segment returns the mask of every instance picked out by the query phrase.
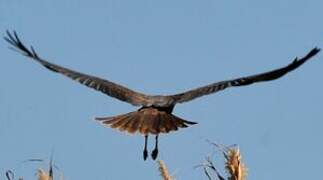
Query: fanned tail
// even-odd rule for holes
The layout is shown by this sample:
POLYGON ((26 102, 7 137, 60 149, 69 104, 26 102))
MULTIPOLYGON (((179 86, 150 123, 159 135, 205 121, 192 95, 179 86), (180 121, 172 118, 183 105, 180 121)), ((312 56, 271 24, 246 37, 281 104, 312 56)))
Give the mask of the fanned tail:
POLYGON ((112 117, 102 117, 94 118, 99 121, 104 125, 121 131, 125 131, 132 134, 138 132, 145 135, 150 134, 168 133, 171 131, 175 131, 181 128, 185 128, 191 125, 198 124, 195 122, 187 121, 180 118, 176 116, 163 111, 159 111, 158 109, 152 108, 144 108, 137 111, 112 117))

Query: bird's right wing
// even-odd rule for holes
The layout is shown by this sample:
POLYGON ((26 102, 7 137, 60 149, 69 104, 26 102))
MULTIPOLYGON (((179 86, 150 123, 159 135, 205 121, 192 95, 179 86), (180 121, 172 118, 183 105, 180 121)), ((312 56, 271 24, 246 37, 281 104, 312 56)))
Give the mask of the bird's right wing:
POLYGON ((249 76, 239 78, 235 79, 217 82, 212 84, 191 90, 187 91, 183 93, 177 94, 170 96, 173 100, 174 98, 174 103, 181 103, 189 101, 202 96, 218 92, 219 91, 223 90, 229 87, 243 86, 258 82, 269 81, 277 79, 283 76, 289 72, 294 70, 300 66, 308 60, 317 54, 317 53, 321 50, 317 48, 313 48, 307 55, 300 59, 296 58, 293 62, 288 65, 284 67, 267 72, 249 76))
POLYGON ((93 76, 85 74, 63 67, 49 62, 39 57, 33 48, 28 49, 20 40, 15 31, 14 30, 13 35, 7 30, 7 37, 4 37, 5 40, 13 46, 14 50, 17 50, 24 55, 36 61, 48 69, 54 72, 62 74, 86 86, 94 89, 100 91, 105 94, 136 106, 144 106, 148 104, 149 100, 149 96, 136 92, 125 87, 107 80, 103 79, 93 76))

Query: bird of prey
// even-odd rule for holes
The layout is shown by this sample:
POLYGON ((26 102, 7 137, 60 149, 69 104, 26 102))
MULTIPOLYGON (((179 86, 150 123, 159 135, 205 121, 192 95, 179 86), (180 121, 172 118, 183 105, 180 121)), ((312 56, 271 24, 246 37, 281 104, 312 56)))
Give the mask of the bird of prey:
POLYGON ((143 155, 145 161, 148 155, 147 146, 148 135, 150 134, 155 135, 155 147, 151 154, 152 159, 156 160, 158 153, 158 135, 162 133, 167 133, 178 130, 180 128, 184 128, 197 123, 185 120, 172 114, 175 105, 187 102, 202 96, 218 92, 227 88, 241 86, 249 85, 253 83, 275 80, 294 70, 318 53, 321 49, 314 48, 306 55, 302 58, 295 58, 289 65, 270 71, 254 75, 242 77, 234 79, 217 82, 201 87, 184 92, 172 95, 147 95, 133 90, 108 80, 78 72, 46 61, 37 54, 32 46, 28 49, 20 40, 15 31, 11 33, 7 30, 7 36, 3 38, 14 47, 11 47, 28 57, 34 60, 53 72, 62 74, 88 87, 92 88, 105 94, 136 106, 140 106, 140 108, 136 111, 112 117, 99 117, 95 119, 106 126, 130 133, 138 132, 144 136, 145 140, 143 155))

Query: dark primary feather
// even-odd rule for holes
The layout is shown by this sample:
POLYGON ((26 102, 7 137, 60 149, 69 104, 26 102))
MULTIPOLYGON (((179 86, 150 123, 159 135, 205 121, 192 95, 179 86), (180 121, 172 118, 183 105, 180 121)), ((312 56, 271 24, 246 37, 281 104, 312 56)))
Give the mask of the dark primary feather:
POLYGON ((139 93, 117 84, 110 81, 106 80, 93 76, 81 73, 49 62, 40 58, 33 48, 32 46, 29 50, 21 41, 14 30, 13 35, 7 30, 7 37, 4 37, 5 40, 13 46, 13 47, 24 55, 33 59, 41 64, 51 71, 62 74, 87 86, 94 89, 102 92, 108 95, 129 103, 133 105, 140 106, 140 105, 144 106, 148 104, 148 98, 146 95, 139 93))
POLYGON ((229 87, 240 86, 250 85, 250 84, 258 82, 274 80, 279 78, 283 76, 289 72, 292 71, 300 66, 309 59, 317 54, 317 53, 321 50, 317 48, 313 48, 307 55, 300 59, 296 58, 293 62, 288 65, 284 67, 267 72, 250 76, 243 77, 231 80, 224 81, 218 82, 205 86, 182 93, 178 94, 172 96, 175 101, 175 103, 181 103, 189 101, 199 97, 220 91, 225 89, 229 87))

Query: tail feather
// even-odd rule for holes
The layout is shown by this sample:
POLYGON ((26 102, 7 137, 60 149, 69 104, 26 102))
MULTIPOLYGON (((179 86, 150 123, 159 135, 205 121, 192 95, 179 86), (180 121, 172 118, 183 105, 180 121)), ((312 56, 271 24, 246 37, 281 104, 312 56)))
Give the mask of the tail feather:
POLYGON ((172 117, 173 121, 176 125, 177 127, 184 128, 189 127, 186 125, 184 124, 186 123, 182 122, 184 121, 178 118, 172 117))
POLYGON ((175 131, 181 128, 185 128, 190 125, 197 124, 196 122, 187 121, 180 118, 176 116, 163 111, 159 111, 158 109, 152 108, 145 108, 138 111, 132 112, 125 114, 112 117, 106 117, 96 118, 96 120, 100 121, 102 124, 110 127, 115 128, 121 131, 125 131, 132 134, 138 132, 145 135, 150 134, 168 133, 171 131, 175 131))
MULTIPOLYGON (((151 118, 155 120, 151 121, 151 129, 152 129, 154 130, 150 131, 153 135, 154 133, 156 134, 160 132, 160 128, 159 128, 162 124, 163 123, 162 118, 160 114, 156 114, 158 115, 154 115, 150 116, 153 117, 151 118)), ((148 117, 147 119, 149 119, 148 117)))
POLYGON ((148 127, 153 125, 150 122, 152 118, 153 117, 149 115, 145 115, 145 113, 141 114, 138 113, 140 122, 141 122, 140 125, 139 129, 138 129, 141 134, 148 134, 149 132, 150 127, 148 127))
POLYGON ((129 113, 125 114, 112 117, 96 117, 95 119, 98 121, 100 121, 104 123, 105 124, 114 124, 121 120, 125 117, 128 116, 134 112, 129 113))
POLYGON ((118 118, 118 120, 111 124, 111 127, 114 128, 119 128, 124 125, 128 122, 130 117, 132 116, 130 115, 131 116, 127 115, 124 115, 126 116, 122 116, 118 118))
POLYGON ((160 119, 156 120, 156 117, 157 119, 159 115, 158 114, 150 113, 149 111, 145 111, 142 113, 146 114, 141 118, 143 118, 145 122, 146 123, 141 126, 147 126, 148 130, 147 128, 148 131, 147 131, 142 134, 148 134, 146 133, 154 134, 158 134, 159 131, 158 128, 161 122, 160 119))
POLYGON ((139 121, 136 121, 137 117, 138 118, 137 114, 134 114, 134 116, 132 116, 131 121, 131 123, 129 123, 127 128, 126 128, 129 133, 131 133, 131 134, 136 132, 139 125, 139 121))
POLYGON ((156 128, 159 132, 164 133, 168 133, 170 130, 169 123, 167 121, 169 120, 162 115, 164 114, 159 114, 159 119, 161 120, 156 128))
POLYGON ((167 133, 171 131, 175 131, 178 130, 176 122, 174 121, 171 115, 164 113, 166 114, 163 114, 164 117, 162 118, 166 120, 163 121, 163 123, 160 127, 160 131, 164 133, 167 133))
POLYGON ((130 116, 126 117, 123 121, 125 122, 117 128, 121 131, 125 131, 126 130, 131 131, 131 127, 132 123, 136 122, 133 120, 136 118, 135 114, 132 116, 130 116))
POLYGON ((137 127, 135 132, 139 131, 142 135, 143 134, 142 131, 142 127, 144 123, 144 121, 145 119, 139 115, 137 115, 137 119, 135 120, 137 123, 137 127))
POLYGON ((187 125, 192 125, 197 124, 196 122, 192 122, 190 121, 184 120, 174 115, 172 117, 174 122, 176 123, 177 127, 185 128, 189 126, 187 125))

